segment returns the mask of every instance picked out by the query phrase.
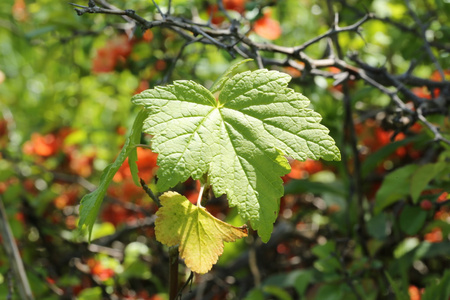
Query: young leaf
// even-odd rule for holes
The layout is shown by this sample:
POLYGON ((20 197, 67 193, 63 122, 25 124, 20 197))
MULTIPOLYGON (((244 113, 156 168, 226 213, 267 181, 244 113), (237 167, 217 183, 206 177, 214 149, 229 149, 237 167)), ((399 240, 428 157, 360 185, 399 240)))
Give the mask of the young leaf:
POLYGON ((279 208, 279 199, 284 194, 281 177, 291 169, 283 154, 299 160, 313 159, 340 160, 340 153, 333 140, 328 134, 328 129, 319 123, 321 119, 319 114, 307 108, 310 100, 286 87, 291 77, 283 73, 263 69, 240 73, 226 81, 217 100, 206 88, 192 81, 175 81, 173 85, 147 90, 133 97, 133 103, 145 106, 149 113, 144 125, 144 131, 153 135, 152 150, 158 154, 158 190, 166 190, 189 178, 198 179, 207 172, 216 197, 226 193, 231 206, 237 206, 239 213, 244 220, 249 220, 264 242, 269 240, 279 208))
POLYGON ((172 246, 179 245, 180 254, 189 268, 196 273, 203 274, 209 271, 216 262, 223 251, 224 242, 232 242, 236 240, 247 236, 247 231, 246 226, 240 227, 235 227, 222 221, 217 219, 207 212, 204 208, 195 206, 185 197, 175 192, 167 192, 160 197, 162 207, 156 212, 157 218, 155 224, 155 234, 158 241, 168 246, 172 246))
MULTIPOLYGON (((106 167, 101 176, 98 188, 94 191, 84 196, 81 201, 80 208, 80 217, 78 227, 81 228, 85 225, 87 226, 89 234, 89 239, 90 241, 93 226, 99 211, 100 207, 109 185, 114 176, 125 160, 131 153, 136 152, 135 145, 139 143, 143 122, 147 118, 148 114, 145 110, 141 110, 135 120, 131 132, 118 156, 114 162, 106 167)), ((130 157, 130 168, 134 163, 137 171, 136 160, 131 155, 130 157)))

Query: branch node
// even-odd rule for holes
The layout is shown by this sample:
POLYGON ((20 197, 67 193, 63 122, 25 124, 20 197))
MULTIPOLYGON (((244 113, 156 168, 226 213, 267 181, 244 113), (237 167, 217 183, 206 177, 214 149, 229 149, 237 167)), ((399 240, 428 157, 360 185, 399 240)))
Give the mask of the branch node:
POLYGON ((81 16, 86 12, 83 10, 75 8, 74 10, 75 10, 78 16, 81 16))

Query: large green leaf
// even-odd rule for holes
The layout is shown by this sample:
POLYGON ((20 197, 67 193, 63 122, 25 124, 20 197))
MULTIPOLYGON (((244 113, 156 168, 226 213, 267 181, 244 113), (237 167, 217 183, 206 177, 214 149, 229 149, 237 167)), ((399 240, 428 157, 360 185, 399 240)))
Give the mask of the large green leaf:
POLYGON ((427 186, 429 182, 443 170, 447 164, 440 162, 432 164, 426 164, 418 168, 412 175, 411 179, 410 190, 413 202, 417 203, 418 200, 421 193, 427 186))
POLYGON ((176 81, 173 85, 147 90, 133 97, 133 103, 145 106, 149 113, 144 125, 144 131, 153 135, 152 150, 158 154, 158 190, 165 190, 190 178, 198 179, 204 174, 208 173, 213 190, 216 196, 227 194, 231 206, 237 206, 242 219, 249 220, 264 241, 269 240, 279 207, 279 198, 284 194, 281 177, 289 171, 289 164, 283 155, 287 155, 299 160, 323 158, 327 160, 340 160, 340 153, 333 140, 328 134, 328 129, 320 124, 321 116, 307 107, 310 100, 286 87, 291 76, 283 73, 263 69, 240 73, 226 81, 217 100, 206 88, 192 81, 176 81))
POLYGON ((404 197, 409 195, 410 190, 409 186, 410 180, 412 174, 419 166, 415 164, 410 164, 395 170, 390 173, 385 177, 381 186, 376 195, 376 201, 374 209, 374 213, 377 214, 381 212, 384 208, 394 203, 404 197))
MULTIPOLYGON (((130 167, 134 165, 137 170, 136 161, 136 144, 138 144, 140 140, 140 134, 142 130, 143 122, 147 116, 147 112, 143 109, 136 118, 131 131, 121 151, 113 164, 108 165, 102 173, 99 186, 96 190, 84 196, 81 201, 80 208, 80 217, 78 225, 79 228, 83 228, 83 226, 87 226, 89 234, 89 240, 91 237, 91 233, 102 202, 108 187, 114 176, 129 155, 132 154, 130 162, 130 167)), ((133 172, 135 175, 136 171, 133 172)))
POLYGON ((409 235, 415 235, 421 230, 425 223, 427 216, 427 212, 421 209, 420 207, 407 205, 403 209, 401 213, 399 219, 400 229, 409 235))

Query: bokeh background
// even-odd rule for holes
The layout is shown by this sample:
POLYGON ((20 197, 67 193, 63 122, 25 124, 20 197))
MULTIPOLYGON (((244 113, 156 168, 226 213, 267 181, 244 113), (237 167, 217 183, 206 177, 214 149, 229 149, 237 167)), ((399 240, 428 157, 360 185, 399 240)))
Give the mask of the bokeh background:
MULTIPOLYGON (((313 42, 302 53, 323 64, 311 68, 302 61, 271 50, 261 51, 263 67, 289 73, 293 78, 290 87, 307 96, 341 149, 344 158, 341 162, 291 161, 292 171, 284 177, 285 191, 273 236, 265 245, 252 232, 248 238, 226 245, 223 256, 209 274, 195 277, 183 291, 183 299, 448 299, 450 292, 450 225, 449 220, 450 160, 449 79, 450 3, 446 1, 394 1, 376 0, 354 1, 265 0, 171 1, 171 15, 216 29, 230 27, 231 19, 239 20, 237 29, 258 45, 299 46, 327 32, 338 14, 339 27, 352 26, 370 12, 373 18, 354 28, 313 42), (400 99, 413 115, 402 115, 389 93, 376 88, 358 75, 348 76, 349 69, 326 59, 337 55, 350 66, 363 70, 400 99), (435 128, 440 127, 441 139, 413 114, 419 107, 411 94, 427 102, 425 120, 435 128), (389 74, 401 81, 401 86, 392 87, 382 74, 389 74)), ((202 41, 186 43, 190 38, 171 28, 155 27, 146 31, 117 15, 91 14, 78 15, 68 2, 44 0, 5 0, 0 2, 0 195, 7 217, 2 221, 10 226, 19 249, 35 299, 168 299, 168 250, 155 240, 153 223, 156 206, 141 187, 134 186, 127 164, 116 175, 105 199, 89 244, 86 235, 76 230, 80 199, 98 185, 101 172, 118 154, 139 108, 131 105, 130 98, 140 91, 181 79, 193 80, 208 87, 232 64, 248 56, 238 52, 233 58, 228 51, 202 41)), ((0 251, 0 299, 21 299, 12 264, 5 251, 0 251)), ((157 193, 154 185, 157 155, 145 148, 138 148, 139 176, 157 193)), ((152 1, 132 0, 109 0, 110 4, 122 9, 132 9, 148 20, 162 19, 152 1)), ((229 208, 225 197, 210 200, 207 209, 216 216, 238 226, 243 225, 234 208, 229 208)), ((175 188, 193 201, 197 200, 198 184, 191 180, 175 188)), ((180 280, 188 280, 189 270, 181 267, 180 280)), ((156 1, 162 11, 167 11, 169 1, 156 1)), ((241 70, 258 68, 257 63, 247 63, 241 70)), ((149 144, 152 138, 143 134, 141 143, 149 144)), ((6 240, 0 236, 3 250, 8 246, 6 240)), ((86 7, 89 1, 75 1, 86 7)), ((106 1, 95 1, 100 7, 106 1)))

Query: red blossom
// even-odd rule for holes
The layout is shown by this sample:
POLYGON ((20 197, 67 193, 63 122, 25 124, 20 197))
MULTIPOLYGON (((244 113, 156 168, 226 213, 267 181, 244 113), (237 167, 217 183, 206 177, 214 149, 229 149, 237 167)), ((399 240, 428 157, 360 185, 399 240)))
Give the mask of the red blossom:
MULTIPOLYGON (((145 181, 149 181, 153 176, 154 170, 156 166, 157 158, 157 154, 152 152, 150 149, 142 148, 137 148, 137 155, 138 159, 137 164, 139 170, 138 175, 145 181)), ((127 158, 118 171, 115 175, 113 179, 116 182, 120 182, 132 176, 129 167, 127 158)))
POLYGON ((134 93, 134 94, 138 94, 150 88, 149 83, 147 80, 141 80, 138 87, 137 88, 134 93))
POLYGON ((416 286, 412 285, 410 285, 408 289, 409 297, 410 295, 410 300, 421 300, 421 292, 416 286))
POLYGON ((291 169, 290 173, 285 176, 286 181, 287 180, 294 179, 301 179, 305 178, 309 175, 315 174, 323 169, 323 165, 320 161, 312 160, 309 159, 303 162, 295 160, 291 161, 291 169))
POLYGON ((424 239, 429 242, 431 243, 435 243, 442 242, 443 240, 443 238, 442 229, 438 227, 434 227, 429 233, 425 234, 424 239))
POLYGON ((142 37, 143 40, 147 42, 151 42, 152 41, 154 36, 152 31, 150 30, 146 30, 142 37))
POLYGON ((93 60, 92 69, 93 73, 105 73, 113 71, 118 63, 120 61, 124 62, 131 53, 132 49, 133 41, 129 39, 126 35, 120 35, 108 41, 104 47, 97 50, 97 53, 93 60))
POLYGON ((245 0, 222 0, 223 2, 224 8, 228 10, 233 10, 238 12, 242 14, 245 10, 245 6, 246 2, 245 0))
POLYGON ((15 19, 20 22, 26 21, 28 18, 28 13, 26 8, 26 4, 24 0, 15 0, 13 5, 12 8, 12 14, 14 18, 15 19))
POLYGON ((422 202, 421 200, 420 207, 423 209, 421 210, 425 210, 427 211, 432 209, 433 205, 431 201, 429 200, 423 200, 422 202))
POLYGON ((270 11, 266 11, 263 16, 259 19, 255 21, 253 30, 254 29, 255 33, 262 37, 267 39, 270 40, 274 40, 278 39, 281 35, 282 32, 281 29, 280 23, 272 18, 271 17, 271 13, 270 11))
POLYGON ((101 262, 97 261, 91 258, 88 262, 88 266, 89 266, 91 270, 91 274, 97 276, 99 280, 104 281, 105 281, 113 277, 115 273, 111 268, 107 268, 102 265, 101 262))
POLYGON ((34 154, 45 157, 53 156, 59 151, 61 146, 61 142, 54 134, 50 134, 42 135, 39 133, 33 133, 30 141, 26 142, 23 147, 23 152, 30 155, 34 154))

